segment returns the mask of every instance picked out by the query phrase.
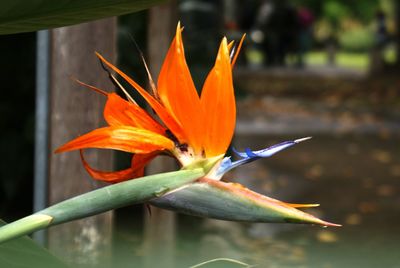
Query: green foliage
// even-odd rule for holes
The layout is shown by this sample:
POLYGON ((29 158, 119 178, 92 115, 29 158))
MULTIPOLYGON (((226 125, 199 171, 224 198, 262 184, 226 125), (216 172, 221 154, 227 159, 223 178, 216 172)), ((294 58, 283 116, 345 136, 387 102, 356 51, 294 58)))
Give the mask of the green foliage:
MULTIPOLYGON (((68 266, 62 262, 54 256, 44 248, 38 245, 31 239, 27 237, 23 237, 14 240, 0 245, 0 267, 17 268, 15 267, 21 268, 40 267, 47 268, 56 267, 63 268, 68 266)), ((5 225, 5 221, 0 220, 0 226, 5 225)))
POLYGON ((375 15, 377 11, 380 7, 379 6, 379 1, 362 0, 364 1, 353 1, 352 15, 359 20, 363 22, 369 22, 375 18, 375 15))
POLYGON ((36 31, 42 29, 58 27, 76 24, 92 20, 130 13, 148 8, 153 5, 163 2, 165 0, 78 0, 60 0, 56 1, 48 0, 15 0, 11 1, 0 1, 0 34, 7 34, 32 31, 36 31))
MULTIPOLYGON (((364 22, 370 22, 374 17, 375 13, 380 6, 387 6, 391 4, 391 0, 348 0, 330 0, 326 1, 316 0, 293 0, 294 3, 299 6, 305 6, 311 10, 317 15, 318 19, 327 19, 335 21, 338 21, 346 17, 350 16, 357 20, 364 22)), ((384 8, 386 12, 389 10, 384 8)))
POLYGON ((349 15, 349 11, 348 7, 344 4, 340 2, 330 0, 332 1, 325 1, 323 5, 323 11, 324 17, 330 21, 333 25, 338 25, 339 21, 349 15))

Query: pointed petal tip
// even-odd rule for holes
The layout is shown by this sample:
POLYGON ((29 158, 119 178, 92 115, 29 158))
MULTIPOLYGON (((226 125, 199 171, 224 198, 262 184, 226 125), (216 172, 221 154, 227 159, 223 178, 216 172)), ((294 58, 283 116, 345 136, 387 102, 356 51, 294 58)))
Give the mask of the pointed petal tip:
POLYGON ((102 60, 104 59, 103 56, 98 52, 96 51, 94 52, 96 56, 97 57, 102 60))
POLYGON ((303 206, 303 208, 318 207, 321 205, 319 204, 303 204, 302 208, 303 206))
POLYGON ((308 137, 306 137, 294 140, 294 143, 299 143, 312 139, 312 137, 310 136, 308 137))
POLYGON ((67 150, 63 147, 65 147, 65 144, 61 146, 54 150, 55 155, 56 154, 68 151, 69 150, 67 150))
POLYGON ((321 205, 319 204, 306 204, 290 203, 286 203, 285 201, 285 204, 295 208, 307 208, 318 207, 321 205))
MULTIPOLYGON (((307 224, 316 225, 320 226, 324 228, 331 227, 340 227, 343 225, 325 221, 313 215, 306 213, 302 211, 298 210, 301 213, 297 213, 292 217, 286 218, 288 223, 292 223, 307 224)), ((292 208, 297 210, 298 206, 297 208, 292 208)))
POLYGON ((342 225, 340 224, 329 222, 316 217, 310 214, 306 214, 306 218, 304 218, 304 223, 308 223, 313 225, 317 225, 323 227, 323 228, 332 227, 341 227, 342 225))
MULTIPOLYGON (((225 47, 227 51, 228 49, 228 41, 226 36, 225 35, 222 39, 222 43, 224 47, 225 50, 225 47)), ((228 53, 229 55, 229 50, 228 53)))
POLYGON ((342 224, 330 223, 331 222, 321 221, 322 222, 317 224, 322 225, 322 227, 326 228, 327 227, 342 227, 342 224))
POLYGON ((92 90, 102 95, 107 96, 108 96, 108 93, 106 91, 96 87, 83 82, 76 78, 72 76, 70 78, 74 81, 82 86, 83 86, 92 90))

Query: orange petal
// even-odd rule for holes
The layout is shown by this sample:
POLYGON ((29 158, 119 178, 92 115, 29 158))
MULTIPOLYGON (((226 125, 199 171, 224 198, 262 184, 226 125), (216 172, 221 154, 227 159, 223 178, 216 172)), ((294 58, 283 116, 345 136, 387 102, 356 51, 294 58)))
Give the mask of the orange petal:
POLYGON ((75 81, 76 82, 81 85, 90 89, 96 92, 105 96, 109 95, 108 94, 107 92, 101 89, 91 85, 85 83, 77 79, 73 78, 75 81))
POLYGON ((138 84, 128 76, 115 66, 103 58, 100 54, 96 52, 97 57, 109 67, 117 73, 127 81, 131 86, 135 88, 154 110, 158 115, 163 122, 174 134, 179 140, 186 140, 181 126, 173 117, 164 106, 160 103, 152 96, 138 84))
POLYGON ((158 94, 163 104, 182 126, 190 145, 194 148, 195 152, 201 153, 202 138, 203 136, 201 119, 202 114, 201 109, 200 100, 187 65, 184 54, 184 49, 181 34, 181 28, 179 23, 176 30, 176 35, 170 47, 165 60, 161 69, 158 81, 158 94))
POLYGON ((131 164, 132 167, 134 171, 133 174, 133 178, 136 178, 144 176, 144 169, 146 165, 158 155, 159 155, 160 152, 156 152, 158 151, 152 153, 146 154, 136 154, 132 157, 131 164))
POLYGON ((318 204, 301 204, 293 203, 289 203, 283 202, 287 205, 294 208, 306 208, 317 207, 320 205, 318 204))
POLYGON ((84 158, 82 150, 80 150, 80 154, 82 162, 85 168, 92 178, 98 180, 105 181, 111 183, 115 183, 123 181, 140 177, 144 175, 144 168, 153 158, 157 156, 158 152, 157 153, 143 154, 135 154, 132 158, 131 168, 113 172, 100 171, 95 169, 91 167, 84 158))
MULTIPOLYGON (((239 54, 244 40, 246 36, 246 34, 243 34, 243 35, 239 43, 238 47, 237 47, 235 52, 233 53, 235 53, 231 63, 232 68, 233 68, 236 62, 237 58, 239 54)), ((229 49, 230 51, 230 48, 229 49)))
POLYGON ((206 152, 206 156, 210 157, 225 153, 231 141, 234 132, 236 117, 236 109, 232 78, 232 71, 226 37, 221 42, 215 65, 209 74, 204 85, 201 96, 201 104, 203 108, 204 116, 204 147, 206 152))
POLYGON ((143 109, 137 105, 129 102, 123 99, 114 93, 110 93, 107 100, 104 111, 104 115, 105 119, 109 125, 114 126, 129 126, 136 127, 148 130, 162 135, 165 134, 165 128, 158 123, 143 109))
POLYGON ((169 139, 159 134, 142 129, 126 126, 111 126, 108 127, 96 129, 69 142, 56 150, 56 153, 87 148, 99 148, 120 150, 132 153, 138 153, 143 154, 165 149, 172 150, 174 147, 174 143, 169 139))

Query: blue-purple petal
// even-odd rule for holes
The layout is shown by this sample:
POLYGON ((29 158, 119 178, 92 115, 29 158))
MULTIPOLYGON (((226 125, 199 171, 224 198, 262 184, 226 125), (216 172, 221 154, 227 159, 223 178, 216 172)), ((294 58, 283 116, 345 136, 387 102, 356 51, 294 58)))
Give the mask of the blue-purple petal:
POLYGON ((304 138, 291 141, 286 141, 269 147, 258 151, 253 151, 248 148, 247 147, 243 153, 239 151, 232 147, 233 152, 238 156, 242 158, 242 159, 235 161, 231 161, 230 157, 225 157, 222 162, 218 170, 217 171, 217 175, 222 175, 228 171, 236 167, 256 160, 262 158, 266 158, 271 156, 281 151, 301 142, 309 139, 312 137, 308 137, 304 138))

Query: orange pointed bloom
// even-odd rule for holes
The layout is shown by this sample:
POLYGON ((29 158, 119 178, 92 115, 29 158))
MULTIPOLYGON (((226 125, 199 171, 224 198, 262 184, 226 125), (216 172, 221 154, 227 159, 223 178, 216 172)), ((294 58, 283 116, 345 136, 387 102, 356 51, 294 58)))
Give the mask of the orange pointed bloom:
POLYGON ((96 170, 90 167, 81 154, 84 166, 93 178, 110 182, 117 182, 137 177, 142 174, 144 166, 156 156, 162 152, 176 157, 182 165, 187 165, 201 158, 217 156, 225 153, 231 141, 234 131, 236 115, 235 101, 232 78, 232 69, 240 48, 243 38, 231 61, 230 53, 233 47, 233 43, 228 44, 226 38, 222 39, 215 63, 204 84, 200 97, 194 85, 184 54, 184 48, 181 34, 182 29, 178 23, 175 37, 169 49, 161 70, 156 88, 152 95, 119 69, 97 53, 96 54, 104 64, 128 82, 148 103, 157 115, 159 121, 139 106, 128 95, 128 101, 123 99, 114 93, 107 93, 92 86, 80 83, 108 97, 104 111, 104 117, 109 126, 94 130, 71 141, 55 151, 60 152, 90 148, 102 148, 120 150, 134 154, 131 168, 115 172, 105 172, 96 170))

